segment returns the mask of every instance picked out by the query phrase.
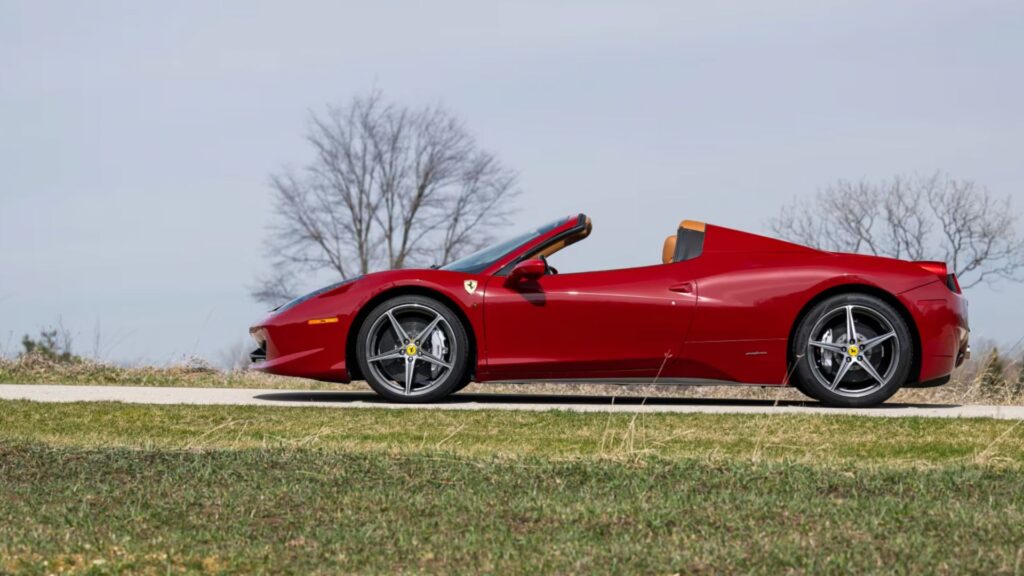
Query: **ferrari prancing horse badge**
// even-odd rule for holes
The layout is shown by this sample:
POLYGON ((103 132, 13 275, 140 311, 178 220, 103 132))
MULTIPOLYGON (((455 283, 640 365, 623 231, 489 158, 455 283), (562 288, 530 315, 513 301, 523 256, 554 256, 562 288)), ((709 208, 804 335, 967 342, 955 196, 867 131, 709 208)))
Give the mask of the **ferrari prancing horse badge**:
POLYGON ((465 290, 471 295, 474 294, 477 288, 478 284, 476 280, 464 280, 464 286, 465 290))

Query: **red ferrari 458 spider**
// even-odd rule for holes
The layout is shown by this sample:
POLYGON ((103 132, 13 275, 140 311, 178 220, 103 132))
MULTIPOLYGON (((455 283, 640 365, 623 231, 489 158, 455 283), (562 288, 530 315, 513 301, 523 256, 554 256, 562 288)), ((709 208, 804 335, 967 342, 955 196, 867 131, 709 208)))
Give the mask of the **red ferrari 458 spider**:
POLYGON ((250 330, 259 347, 251 355, 257 369, 272 373, 338 382, 364 378, 381 397, 400 402, 436 402, 473 381, 588 381, 682 383, 736 383, 769 386, 792 386, 825 404, 855 407, 881 404, 903 386, 923 387, 943 384, 969 353, 967 307, 956 278, 942 262, 916 262, 823 251, 713 225, 685 220, 664 242, 660 264, 624 269, 558 274, 546 258, 591 234, 591 221, 583 214, 555 221, 436 269, 407 269, 379 272, 333 284, 284 304, 250 330))

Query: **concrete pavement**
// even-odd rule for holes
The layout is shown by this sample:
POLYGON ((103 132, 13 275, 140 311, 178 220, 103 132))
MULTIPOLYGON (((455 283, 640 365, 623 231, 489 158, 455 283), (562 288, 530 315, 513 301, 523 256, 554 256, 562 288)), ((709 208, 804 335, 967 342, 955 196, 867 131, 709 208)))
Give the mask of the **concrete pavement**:
POLYGON ((41 402, 120 402, 136 404, 164 404, 287 406, 294 407, 311 406, 346 409, 369 408, 433 410, 513 410, 536 411, 563 410, 581 412, 758 414, 811 414, 856 415, 879 417, 901 417, 988 418, 1024 420, 1024 406, 947 405, 935 404, 884 404, 878 408, 862 409, 827 408, 812 402, 779 402, 748 400, 671 398, 649 398, 589 396, 460 393, 440 403, 425 405, 388 404, 373 394, 362 392, 303 391, 291 390, 47 385, 0 384, 0 399, 17 399, 41 402))

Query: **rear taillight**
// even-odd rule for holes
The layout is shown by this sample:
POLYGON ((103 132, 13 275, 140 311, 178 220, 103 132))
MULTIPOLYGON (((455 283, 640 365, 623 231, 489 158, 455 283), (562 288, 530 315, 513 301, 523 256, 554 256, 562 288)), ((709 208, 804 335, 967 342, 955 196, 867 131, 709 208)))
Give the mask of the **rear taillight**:
POLYGON ((949 272, 946 263, 935 261, 919 261, 914 263, 926 271, 935 275, 941 281, 946 284, 949 289, 958 295, 961 291, 958 280, 955 274, 949 272))
POLYGON ((944 262, 930 261, 920 261, 914 263, 923 269, 937 276, 944 281, 948 273, 947 266, 944 262))
POLYGON ((957 277, 955 273, 951 273, 946 276, 946 284, 950 290, 957 294, 961 294, 962 293, 960 285, 957 277))

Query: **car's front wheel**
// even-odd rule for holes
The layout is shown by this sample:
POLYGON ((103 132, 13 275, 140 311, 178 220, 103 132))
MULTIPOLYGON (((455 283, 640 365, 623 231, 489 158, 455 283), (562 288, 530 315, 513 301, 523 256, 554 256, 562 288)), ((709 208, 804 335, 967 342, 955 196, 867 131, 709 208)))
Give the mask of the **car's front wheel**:
POLYGON ((445 397, 453 392, 463 383, 467 371, 469 345, 466 331, 459 319, 448 306, 432 298, 415 295, 391 298, 373 309, 362 324, 358 333, 356 346, 358 363, 369 385, 379 394, 389 400, 400 402, 431 402, 445 397))
POLYGON ((911 332, 905 320, 891 305, 876 297, 864 294, 841 294, 827 299, 814 306, 802 320, 796 332, 793 349, 796 384, 804 393, 826 404, 845 407, 867 407, 882 403, 898 391, 911 375, 914 348, 911 332))

